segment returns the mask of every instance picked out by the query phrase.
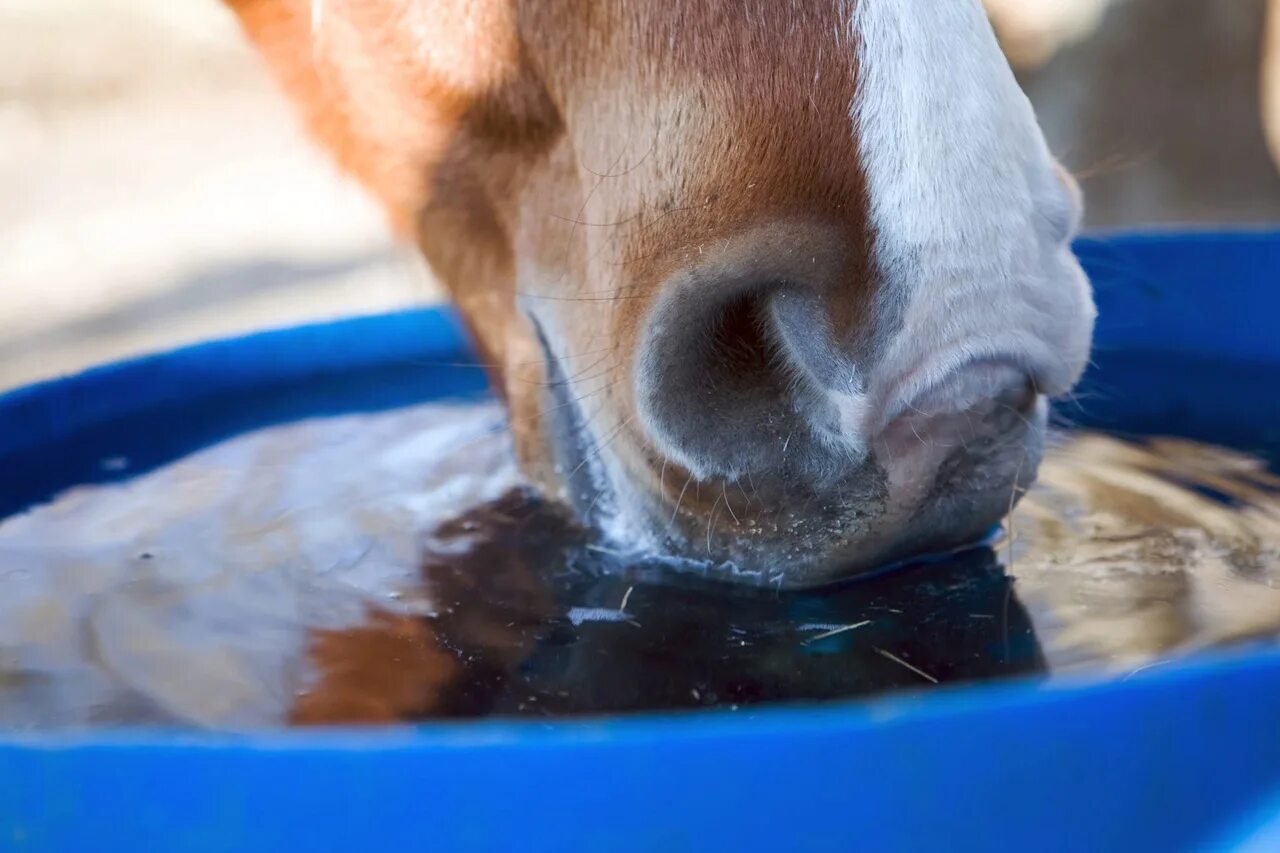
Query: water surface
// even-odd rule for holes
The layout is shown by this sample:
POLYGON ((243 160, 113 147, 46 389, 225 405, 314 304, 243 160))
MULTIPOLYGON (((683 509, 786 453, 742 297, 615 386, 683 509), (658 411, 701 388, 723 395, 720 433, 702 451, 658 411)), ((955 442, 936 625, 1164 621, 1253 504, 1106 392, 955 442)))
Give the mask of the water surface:
MULTIPOLYGON (((499 715, 541 716, 717 706, 747 710, 758 703, 839 699, 1008 677, 1116 677, 1216 645, 1270 641, 1280 630, 1280 479, 1247 454, 1176 440, 1131 441, 1085 431, 1063 435, 1044 463, 1041 480, 1007 522, 1008 535, 993 546, 826 590, 800 593, 728 585, 699 577, 694 566, 621 553, 518 485, 500 413, 493 405, 433 405, 380 414, 317 419, 248 433, 122 483, 79 487, 0 525, 0 725, 25 728, 148 723, 219 728, 499 715)), ((128 469, 131 460, 107 457, 102 466, 128 469)))

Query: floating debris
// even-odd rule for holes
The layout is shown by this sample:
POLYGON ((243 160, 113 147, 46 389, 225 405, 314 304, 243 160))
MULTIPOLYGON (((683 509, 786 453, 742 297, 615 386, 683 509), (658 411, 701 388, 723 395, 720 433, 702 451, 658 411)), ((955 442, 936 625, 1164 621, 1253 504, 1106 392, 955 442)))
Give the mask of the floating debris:
POLYGON ((803 641, 802 645, 807 645, 834 636, 863 627, 870 624, 872 620, 864 620, 857 623, 836 627, 803 641))
POLYGON ((571 623, 576 627, 588 622, 602 622, 611 623, 632 621, 628 615, 620 609, 616 610, 608 608, 590 607, 573 607, 568 612, 567 616, 571 623))
POLYGON ((876 652, 882 656, 904 667, 932 683, 937 684, 939 683, 938 679, 920 669, 899 657, 879 647, 873 647, 876 652))

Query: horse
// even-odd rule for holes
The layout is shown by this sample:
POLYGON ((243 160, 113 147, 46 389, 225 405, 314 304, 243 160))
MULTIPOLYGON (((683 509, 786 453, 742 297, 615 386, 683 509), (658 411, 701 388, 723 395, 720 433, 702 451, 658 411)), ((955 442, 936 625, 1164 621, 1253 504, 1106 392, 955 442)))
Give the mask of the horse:
POLYGON ((226 0, 318 141, 380 201, 394 230, 417 247, 454 302, 507 409, 516 453, 527 480, 610 537, 633 546, 733 566, 736 576, 782 587, 815 586, 979 540, 1005 516, 1033 480, 1045 445, 1048 399, 1070 393, 1088 362, 1095 314, 1090 285, 1070 249, 1083 209, 1079 188, 1051 154, 979 0, 666 0, 226 0))

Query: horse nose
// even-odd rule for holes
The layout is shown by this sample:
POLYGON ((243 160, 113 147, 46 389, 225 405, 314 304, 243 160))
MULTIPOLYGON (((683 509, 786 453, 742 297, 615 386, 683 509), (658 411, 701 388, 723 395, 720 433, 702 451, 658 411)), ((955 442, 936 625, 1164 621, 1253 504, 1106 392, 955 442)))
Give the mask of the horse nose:
POLYGON ((969 361, 950 357, 966 348, 953 341, 919 342, 928 369, 890 375, 876 353, 892 335, 876 303, 873 281, 843 235, 818 229, 774 229, 745 241, 741 239, 703 253, 703 260, 671 276, 647 321, 634 370, 638 415, 657 449, 701 479, 775 473, 822 478, 844 474, 878 449, 891 457, 905 441, 963 443, 976 415, 986 419, 998 408, 1027 412, 1035 395, 1031 374, 1015 356, 969 361))

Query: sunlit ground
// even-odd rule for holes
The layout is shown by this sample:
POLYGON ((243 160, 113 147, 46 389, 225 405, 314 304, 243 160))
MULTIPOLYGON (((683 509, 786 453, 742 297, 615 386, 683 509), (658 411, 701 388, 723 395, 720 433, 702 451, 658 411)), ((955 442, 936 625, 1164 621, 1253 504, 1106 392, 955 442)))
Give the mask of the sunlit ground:
POLYGON ((72 370, 99 361, 247 329, 393 308, 433 298, 436 291, 413 254, 393 247, 376 207, 307 142, 223 8, 210 0, 0 0, 0 340, 0 387, 72 370))

